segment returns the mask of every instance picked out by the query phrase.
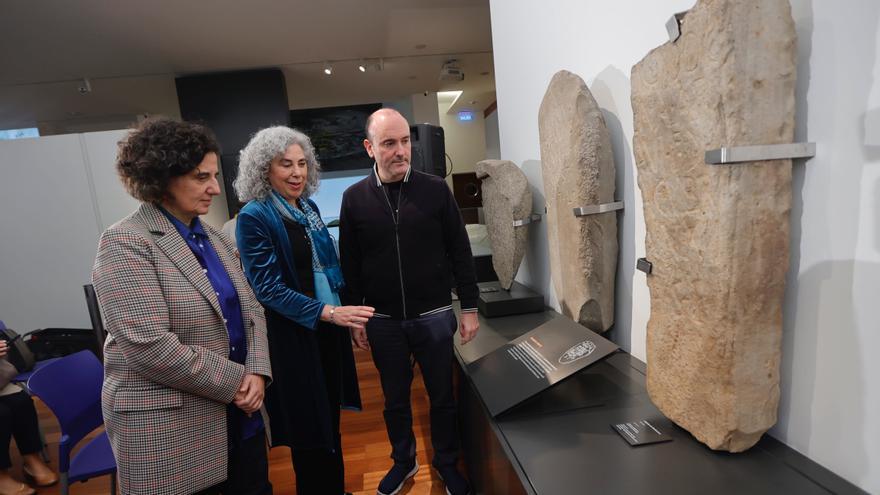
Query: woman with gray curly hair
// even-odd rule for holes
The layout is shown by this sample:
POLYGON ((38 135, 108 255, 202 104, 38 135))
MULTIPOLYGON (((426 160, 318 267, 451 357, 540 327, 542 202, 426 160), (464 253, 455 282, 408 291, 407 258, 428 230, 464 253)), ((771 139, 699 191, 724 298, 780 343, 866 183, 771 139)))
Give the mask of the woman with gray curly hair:
POLYGON ((267 390, 265 402, 269 413, 273 446, 284 445, 291 447, 298 493, 344 493, 344 473, 339 430, 340 408, 360 409, 361 405, 348 327, 362 332, 367 321, 373 314, 373 308, 364 306, 341 306, 338 294, 344 285, 334 244, 315 204, 309 197, 318 188, 320 167, 310 140, 304 133, 279 125, 258 131, 240 154, 239 172, 234 184, 239 200, 248 202, 238 214, 236 238, 245 273, 265 309, 274 386, 267 390))

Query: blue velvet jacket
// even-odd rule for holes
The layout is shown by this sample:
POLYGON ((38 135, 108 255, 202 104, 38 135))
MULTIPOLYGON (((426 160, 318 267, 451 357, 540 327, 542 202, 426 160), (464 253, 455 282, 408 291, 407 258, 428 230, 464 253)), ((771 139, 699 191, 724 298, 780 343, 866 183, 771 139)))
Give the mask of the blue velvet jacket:
MULTIPOLYGON (((238 216, 236 231, 237 243, 245 273, 259 301, 264 305, 304 327, 316 329, 324 303, 306 296, 297 291, 299 284, 293 267, 295 266, 287 233, 281 216, 276 210, 271 201, 267 199, 251 201, 243 207, 238 216), (279 249, 282 263, 278 264, 279 249), (281 270, 282 265, 289 269, 281 270)), ((329 258, 329 253, 317 253, 322 261, 329 258)), ((312 200, 307 200, 312 208, 320 215, 318 208, 312 200)))
MULTIPOLYGON (((259 301, 266 308, 267 330, 274 385, 266 390, 266 405, 271 426, 272 446, 283 445, 305 449, 320 448, 333 450, 335 444, 332 421, 334 416, 323 370, 328 364, 339 369, 339 406, 348 409, 361 409, 361 404, 354 358, 348 330, 319 320, 324 304, 301 293, 289 238, 281 216, 270 201, 255 200, 248 203, 239 213, 236 230, 237 242, 244 271, 259 301), (323 363, 318 339, 332 343, 338 363, 323 363)), ((337 262, 333 245, 315 248, 334 251, 319 253, 322 264, 337 262)), ((317 206, 310 200, 309 205, 317 211, 317 206)))

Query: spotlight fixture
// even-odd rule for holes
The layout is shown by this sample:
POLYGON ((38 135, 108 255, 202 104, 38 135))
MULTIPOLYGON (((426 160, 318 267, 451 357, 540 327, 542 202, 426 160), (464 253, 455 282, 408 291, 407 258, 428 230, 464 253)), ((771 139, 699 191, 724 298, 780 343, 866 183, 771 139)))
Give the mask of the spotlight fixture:
POLYGON ((328 63, 330 62, 325 62, 324 65, 323 71, 327 76, 332 75, 332 70, 333 72, 332 66, 328 63))
POLYGON ((360 59, 358 69, 361 72, 378 72, 383 70, 384 66, 384 60, 381 58, 377 59, 360 59))
POLYGON ((89 78, 83 78, 77 88, 78 94, 85 95, 91 93, 92 89, 89 78))

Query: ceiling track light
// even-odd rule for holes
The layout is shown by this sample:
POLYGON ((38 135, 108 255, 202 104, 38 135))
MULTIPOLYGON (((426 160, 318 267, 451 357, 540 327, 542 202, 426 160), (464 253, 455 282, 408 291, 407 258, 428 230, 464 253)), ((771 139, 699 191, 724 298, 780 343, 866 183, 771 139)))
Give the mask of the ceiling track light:
POLYGON ((77 90, 79 94, 84 95, 91 93, 92 89, 90 81, 88 78, 83 78, 78 85, 77 90))
POLYGON ((325 62, 324 65, 323 71, 327 76, 332 75, 332 70, 333 72, 332 66, 328 63, 330 62, 325 62))
POLYGON ((358 70, 363 73, 366 72, 379 72, 383 70, 384 66, 384 59, 380 58, 376 59, 360 59, 358 63, 358 70))

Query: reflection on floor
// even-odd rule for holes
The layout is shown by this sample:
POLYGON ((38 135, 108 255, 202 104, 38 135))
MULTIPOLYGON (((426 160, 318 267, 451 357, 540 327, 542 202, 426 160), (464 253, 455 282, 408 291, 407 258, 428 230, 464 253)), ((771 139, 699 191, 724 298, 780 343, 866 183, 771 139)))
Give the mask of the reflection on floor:
MULTIPOLYGON (((342 418, 343 446, 346 471, 346 490, 361 495, 373 495, 380 480, 390 466, 390 450, 382 417, 382 406, 383 400, 378 374, 368 352, 356 350, 355 353, 364 408, 362 412, 343 411, 342 418)), ((414 479, 408 482, 400 494, 423 495, 445 494, 444 488, 435 471, 429 469, 431 449, 429 439, 430 424, 428 415, 429 409, 428 399, 417 368, 412 395, 413 399, 414 429, 418 447, 417 454, 419 463, 422 467, 414 479)), ((280 447, 270 451, 270 475, 275 495, 291 495, 296 494, 294 477, 288 448, 280 447)), ((60 433, 57 421, 45 405, 36 400, 40 424, 49 445, 48 449, 52 460, 51 467, 57 467, 57 449, 60 433)), ((109 493, 109 475, 73 485, 70 491, 71 495, 96 495, 109 493)), ((21 480, 21 463, 14 442, 10 449, 13 460, 12 475, 21 480)), ((40 495, 59 494, 58 485, 37 490, 40 495)))

